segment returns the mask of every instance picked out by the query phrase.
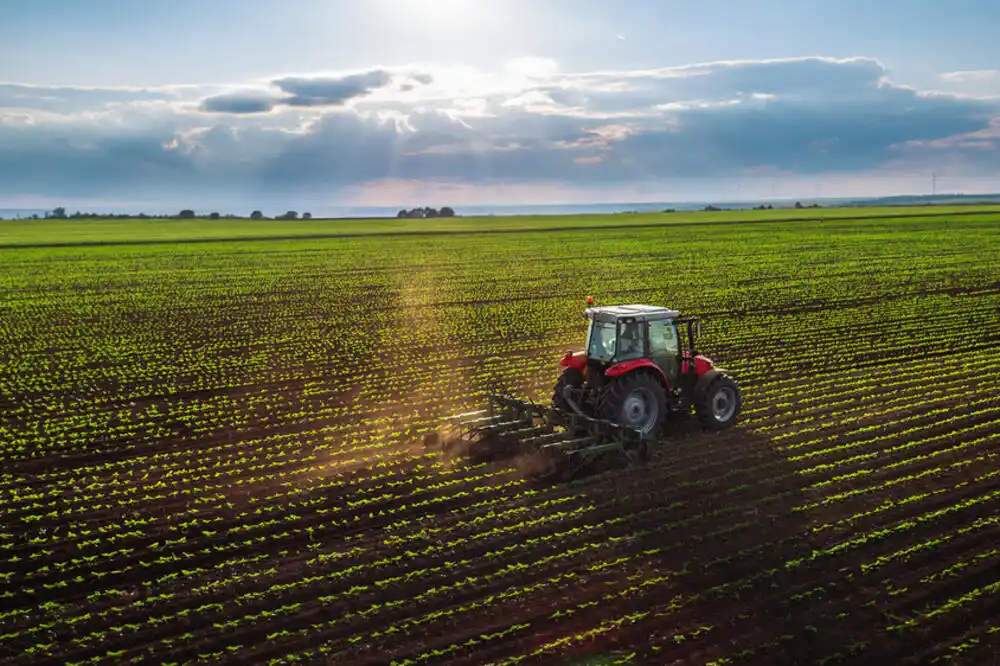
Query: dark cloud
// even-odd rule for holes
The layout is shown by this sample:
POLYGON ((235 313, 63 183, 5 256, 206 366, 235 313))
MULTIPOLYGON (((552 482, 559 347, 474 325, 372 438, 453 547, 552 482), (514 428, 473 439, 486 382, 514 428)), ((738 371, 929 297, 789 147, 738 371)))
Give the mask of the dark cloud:
MULTIPOLYGON (((351 100, 362 97, 388 85, 393 79, 393 74, 380 68, 366 72, 336 77, 287 77, 273 80, 271 84, 281 93, 271 94, 264 92, 236 92, 219 94, 202 100, 200 107, 202 111, 214 113, 230 113, 235 115, 264 113, 269 112, 278 106, 283 106, 303 108, 341 106, 351 100)), ((409 76, 410 80, 431 79, 419 74, 409 76)))
POLYGON ((676 126, 666 131, 652 130, 630 136, 617 144, 612 152, 615 158, 626 159, 639 171, 704 176, 737 172, 743 169, 765 166, 803 174, 874 169, 892 157, 894 145, 905 141, 934 139, 980 129, 987 123, 958 102, 947 109, 931 104, 925 108, 916 103, 912 109, 887 105, 882 102, 860 103, 831 103, 816 105, 777 101, 758 105, 738 105, 704 109, 689 109, 678 113, 676 126))
POLYGON ((166 149, 162 145, 171 138, 168 134, 129 135, 110 137, 77 131, 72 137, 65 133, 44 132, 44 128, 34 127, 13 136, 9 132, 0 131, 0 143, 6 147, 0 154, 0 194, 11 195, 27 192, 37 192, 69 197, 91 197, 96 192, 106 192, 118 195, 136 195, 144 191, 153 192, 189 186, 197 176, 188 157, 166 149))
POLYGON ((387 85, 393 76, 385 70, 377 69, 368 72, 340 77, 318 78, 289 77, 275 80, 271 83, 288 95, 280 100, 282 104, 299 107, 326 106, 341 105, 350 100, 367 94, 376 89, 387 85))
POLYGON ((274 97, 263 93, 227 93, 207 98, 203 100, 200 107, 203 111, 215 113, 246 114, 263 113, 271 111, 274 107, 277 101, 274 97))

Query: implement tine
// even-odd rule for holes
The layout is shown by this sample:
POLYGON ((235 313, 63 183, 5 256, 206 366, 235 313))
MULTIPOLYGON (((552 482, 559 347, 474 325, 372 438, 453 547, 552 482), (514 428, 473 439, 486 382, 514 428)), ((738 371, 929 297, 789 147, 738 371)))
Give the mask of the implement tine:
POLYGON ((484 409, 480 410, 471 411, 459 414, 455 414, 443 417, 443 420, 448 421, 460 421, 471 418, 485 416, 489 414, 489 410, 484 409))
POLYGON ((575 437, 563 438, 553 442, 543 444, 538 447, 541 449, 557 449, 569 453, 582 447, 600 444, 599 438, 590 436, 584 437, 575 437))
POLYGON ((454 424, 456 427, 465 428, 479 428, 488 427, 502 423, 502 419, 506 416, 498 414, 496 415, 484 416, 463 421, 459 421, 454 424))

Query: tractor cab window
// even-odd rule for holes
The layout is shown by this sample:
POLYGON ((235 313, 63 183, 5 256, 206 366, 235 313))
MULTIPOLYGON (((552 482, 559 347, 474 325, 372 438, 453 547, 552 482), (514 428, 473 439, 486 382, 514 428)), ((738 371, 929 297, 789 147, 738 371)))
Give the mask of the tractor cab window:
POLYGON ((614 358, 616 349, 616 325, 612 322, 607 322, 592 320, 590 327, 590 334, 588 346, 588 357, 604 361, 609 361, 614 358))
POLYGON ((633 320, 624 320, 619 323, 620 330, 619 339, 619 346, 617 360, 621 361, 644 357, 644 354, 640 324, 633 320))
POLYGON ((653 356, 677 356, 679 352, 679 343, 675 327, 672 321, 667 320, 649 321, 649 331, 650 353, 653 356))

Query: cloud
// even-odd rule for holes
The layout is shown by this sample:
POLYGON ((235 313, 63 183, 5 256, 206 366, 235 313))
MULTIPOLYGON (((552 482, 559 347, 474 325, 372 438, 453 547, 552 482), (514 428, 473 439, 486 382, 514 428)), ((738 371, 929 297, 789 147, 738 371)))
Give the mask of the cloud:
POLYGON ((917 170, 946 163, 951 169, 1000 174, 999 99, 919 90, 892 83, 883 64, 871 58, 813 58, 720 62, 634 71, 564 72, 551 59, 521 58, 494 72, 426 64, 354 72, 276 77, 260 83, 130 89, 53 89, 7 84, 0 88, 0 197, 29 194, 56 197, 245 197, 347 196, 374 183, 450 183, 467 195, 469 188, 534 188, 542 182, 560 191, 644 187, 680 180, 722 185, 754 177, 859 175, 891 168, 917 170))
POLYGON ((962 83, 967 82, 990 81, 1000 79, 1000 70, 992 69, 986 69, 984 70, 967 70, 944 73, 939 75, 941 79, 950 82, 958 82, 962 83))
POLYGON ((315 78, 291 77, 274 80, 273 84, 288 95, 280 101, 284 104, 303 107, 340 105, 354 98, 362 96, 388 84, 392 78, 390 73, 380 68, 368 72, 340 77, 319 77, 315 78))
POLYGON ((264 92, 232 92, 209 97, 203 100, 200 107, 204 111, 214 113, 246 114, 270 112, 278 101, 274 96, 264 92))
POLYGON ((781 96, 783 100, 810 103, 833 101, 841 103, 885 98, 902 89, 885 84, 886 69, 877 61, 867 58, 832 59, 815 57, 809 58, 751 61, 731 61, 626 72, 606 72, 570 75, 553 79, 554 87, 564 94, 568 92, 578 94, 591 112, 625 112, 648 111, 654 107, 670 104, 715 103, 733 101, 756 94, 781 96))
POLYGON ((86 109, 130 102, 153 101, 169 101, 177 98, 176 91, 168 89, 142 88, 116 88, 39 86, 15 83, 0 83, 0 108, 10 108, 29 109, 70 113, 86 109))
POLYGON ((396 73, 383 69, 374 69, 365 72, 335 76, 291 76, 274 79, 269 83, 273 90, 247 90, 226 92, 203 99, 199 107, 203 112, 241 114, 267 113, 280 106, 305 108, 341 106, 352 100, 361 98, 387 86, 394 81, 398 81, 398 88, 402 93, 412 90, 418 85, 426 85, 433 82, 433 75, 423 72, 396 73))

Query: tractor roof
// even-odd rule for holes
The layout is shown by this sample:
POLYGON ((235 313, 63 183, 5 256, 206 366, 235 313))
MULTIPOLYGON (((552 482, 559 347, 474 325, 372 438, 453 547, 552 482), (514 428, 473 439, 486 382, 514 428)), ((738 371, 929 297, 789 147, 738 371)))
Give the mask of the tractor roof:
POLYGON ((606 321, 614 321, 620 318, 632 318, 639 321, 675 318, 681 316, 678 311, 663 307, 640 304, 624 305, 590 307, 585 310, 585 317, 606 321))

